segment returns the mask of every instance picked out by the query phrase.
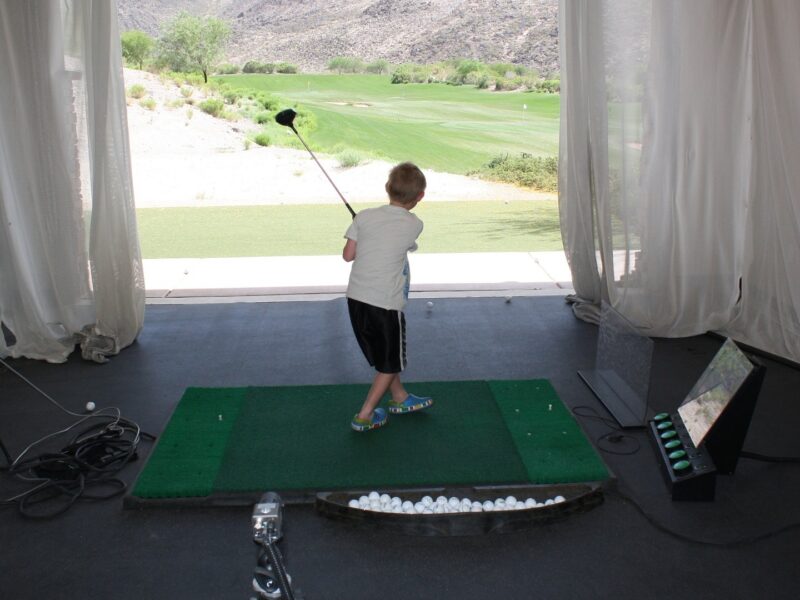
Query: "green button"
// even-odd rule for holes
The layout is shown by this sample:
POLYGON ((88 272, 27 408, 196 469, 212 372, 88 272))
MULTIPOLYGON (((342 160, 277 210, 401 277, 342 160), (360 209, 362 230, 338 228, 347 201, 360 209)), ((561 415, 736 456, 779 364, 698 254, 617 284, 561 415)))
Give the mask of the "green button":
POLYGON ((671 452, 668 456, 671 460, 675 460, 683 458, 686 456, 686 452, 683 450, 678 450, 671 452))
POLYGON ((675 448, 681 446, 681 442, 678 440, 671 440, 665 444, 665 447, 669 449, 675 448))
POLYGON ((674 424, 670 421, 667 421, 660 423, 657 425, 657 429, 662 430, 671 428, 674 424))
POLYGON ((677 471, 683 471, 688 469, 691 467, 691 463, 687 460, 680 460, 672 465, 674 470, 677 471))
POLYGON ((660 434, 660 437, 665 440, 669 440, 671 438, 675 437, 678 433, 674 430, 669 430, 660 434))
POLYGON ((668 413, 663 412, 654 416, 654 420, 659 421, 663 420, 669 417, 668 413))

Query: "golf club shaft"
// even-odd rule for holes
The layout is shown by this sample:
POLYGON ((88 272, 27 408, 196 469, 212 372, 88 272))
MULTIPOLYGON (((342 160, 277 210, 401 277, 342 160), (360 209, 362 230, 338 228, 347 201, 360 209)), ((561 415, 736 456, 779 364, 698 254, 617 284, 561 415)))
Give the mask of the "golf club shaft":
POLYGON ((357 215, 337 187, 313 152, 302 138, 297 130, 292 125, 292 129, 316 162, 344 203, 353 218, 357 215))

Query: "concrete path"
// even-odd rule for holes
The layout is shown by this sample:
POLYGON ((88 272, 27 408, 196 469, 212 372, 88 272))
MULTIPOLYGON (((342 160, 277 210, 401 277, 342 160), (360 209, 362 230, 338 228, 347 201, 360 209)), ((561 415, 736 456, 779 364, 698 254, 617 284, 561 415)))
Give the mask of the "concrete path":
MULTIPOLYGON (((203 298, 233 298, 254 300, 317 299, 340 296, 346 289, 350 268, 339 256, 307 256, 299 257, 212 258, 208 259, 144 259, 148 303, 161 303, 203 298)), ((411 254, 412 296, 431 296, 565 295, 572 292, 571 275, 563 252, 411 254)))

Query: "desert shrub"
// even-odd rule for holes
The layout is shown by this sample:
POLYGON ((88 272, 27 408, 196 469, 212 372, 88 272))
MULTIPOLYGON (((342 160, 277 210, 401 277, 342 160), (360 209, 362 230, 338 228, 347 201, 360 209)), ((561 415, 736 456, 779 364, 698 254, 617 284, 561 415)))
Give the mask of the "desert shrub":
POLYGON ((200 103, 199 108, 204 112, 213 116, 217 117, 224 109, 224 104, 221 100, 214 98, 210 98, 200 103))
POLYGON ((478 170, 467 173, 485 179, 506 182, 548 192, 556 192, 558 184, 558 157, 542 157, 522 154, 518 157, 512 157, 505 155, 496 157, 478 170))
POLYGON ((548 80, 542 80, 537 82, 535 86, 535 90, 540 92, 555 93, 560 92, 560 79, 550 79, 548 80))
POLYGON ((301 129, 307 132, 311 132, 317 129, 318 125, 317 119, 315 114, 309 110, 304 108, 295 107, 295 111, 297 112, 294 123, 297 129, 301 129))
POLYGON ((140 100, 139 104, 144 108, 151 111, 155 109, 156 105, 156 101, 152 97, 148 97, 140 100))
POLYGON ((487 89, 492 82, 492 80, 487 73, 482 73, 477 79, 475 84, 478 89, 487 89))
POLYGON ((189 73, 184 75, 184 82, 190 85, 197 87, 202 86, 205 82, 202 73, 189 73))
POLYGON ((368 73, 381 74, 388 73, 389 69, 389 64, 386 60, 380 59, 375 61, 368 64, 365 68, 368 73))
POLYGON ((359 73, 363 71, 365 67, 363 62, 360 58, 347 56, 338 56, 329 60, 327 66, 328 70, 335 71, 340 74, 345 73, 359 73))
POLYGON ((276 99, 270 96, 266 96, 259 99, 261 104, 266 110, 273 111, 277 110, 280 106, 280 102, 276 99))
POLYGON ((283 62, 278 64, 275 69, 277 73, 288 74, 297 74, 298 70, 297 66, 290 63, 283 62))
POLYGON ((134 99, 140 99, 146 94, 146 90, 144 86, 140 84, 134 84, 129 87, 127 91, 128 96, 134 99))
POLYGON ((257 61, 248 61, 242 68, 242 73, 256 73, 269 74, 274 73, 275 69, 275 63, 264 63, 257 61))
POLYGON ((412 79, 412 72, 408 65, 401 65, 392 73, 391 78, 391 84, 404 84, 411 83, 412 79))
POLYGON ((435 79, 431 65, 420 65, 408 63, 398 66, 395 70, 392 75, 391 83, 425 83, 432 79, 435 79))
POLYGON ((169 100, 166 104, 166 106, 173 109, 182 107, 184 105, 185 101, 184 99, 180 98, 176 99, 169 100))
POLYGON ((241 116, 238 112, 226 110, 220 111, 219 117, 228 121, 235 122, 240 120, 241 116))
POLYGON ((220 74, 226 75, 239 73, 240 69, 239 66, 231 64, 222 64, 217 69, 217 73, 220 74))
POLYGON ((263 132, 254 136, 254 142, 259 145, 264 147, 269 146, 271 142, 270 138, 268 134, 263 132))
POLYGON ((239 92, 234 90, 225 90, 223 93, 223 98, 225 103, 231 105, 236 103, 239 99, 241 97, 239 92))
POLYGON ((265 124, 271 122, 272 118, 271 113, 267 112, 259 112, 254 117, 254 121, 259 124, 265 124))
POLYGON ((338 165, 343 168, 351 168, 360 165, 365 159, 363 155, 356 151, 351 149, 346 149, 337 154, 338 165))
POLYGON ((183 97, 184 98, 188 98, 192 95, 194 90, 192 87, 188 86, 183 86, 180 88, 180 92, 183 97))
POLYGON ((503 78, 512 77, 516 75, 522 75, 523 73, 517 72, 517 65, 510 63, 493 63, 489 65, 489 70, 498 76, 503 78))
POLYGON ((245 63, 242 68, 242 72, 247 74, 264 72, 261 69, 264 64, 258 61, 250 60, 245 63))

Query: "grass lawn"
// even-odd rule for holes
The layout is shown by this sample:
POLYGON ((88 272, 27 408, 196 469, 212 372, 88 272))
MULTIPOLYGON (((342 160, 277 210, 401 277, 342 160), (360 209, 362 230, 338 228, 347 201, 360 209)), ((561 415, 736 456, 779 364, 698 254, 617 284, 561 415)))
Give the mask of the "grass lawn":
MULTIPOLYGON (((177 208, 146 208, 136 210, 143 258, 186 258, 335 255, 340 253, 344 244, 343 235, 351 220, 346 209, 342 204, 177 208)), ((502 202, 498 201, 451 202, 423 202, 414 211, 426 224, 419 241, 419 251, 423 253, 549 251, 562 249, 557 200, 547 200, 502 202)), ((375 204, 354 204, 356 211, 375 204)))
MULTIPOLYGON (((314 131, 300 131, 304 139, 316 150, 333 154, 346 150, 354 150, 367 156, 394 161, 410 160, 425 168, 460 174, 476 169, 498 155, 527 153, 538 156, 555 156, 558 152, 559 117, 559 95, 527 92, 496 92, 478 89, 473 86, 454 86, 439 84, 391 84, 388 75, 339 75, 329 74, 265 75, 251 74, 216 77, 233 88, 266 91, 283 101, 286 107, 298 105, 310 109, 316 117, 318 126, 314 131)), ((265 128, 273 143, 301 147, 290 130, 271 122, 265 128)))

